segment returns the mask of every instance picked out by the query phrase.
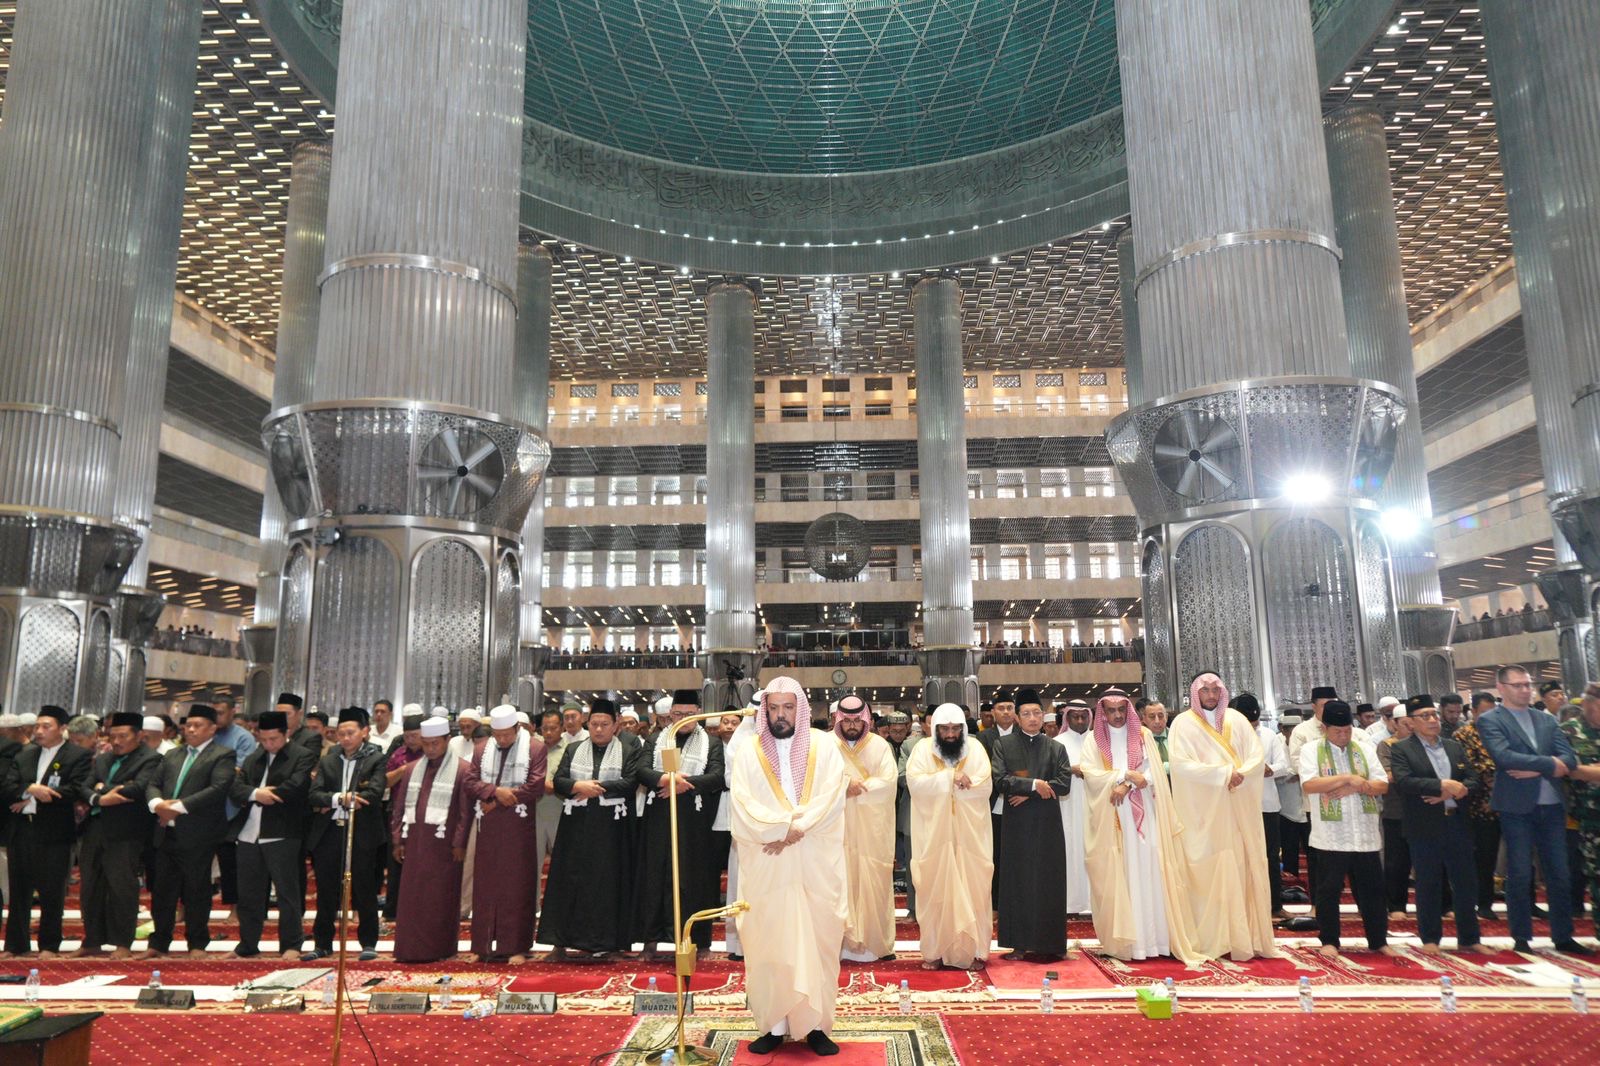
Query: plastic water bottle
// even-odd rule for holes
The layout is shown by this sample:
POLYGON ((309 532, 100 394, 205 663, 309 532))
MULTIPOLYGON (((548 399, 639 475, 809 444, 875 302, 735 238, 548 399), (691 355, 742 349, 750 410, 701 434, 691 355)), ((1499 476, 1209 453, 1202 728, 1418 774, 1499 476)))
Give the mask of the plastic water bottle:
POLYGON ((909 981, 906 979, 902 979, 899 986, 899 1012, 902 1014, 908 1014, 912 1012, 912 1004, 911 991, 909 987, 909 981))
POLYGON ((492 1016, 496 1011, 496 1002, 491 999, 481 999, 467 1008, 462 1016, 468 1021, 482 1019, 492 1016))
POLYGON ((1040 1007, 1041 1013, 1049 1014, 1053 1012, 1053 994, 1050 979, 1045 977, 1042 984, 1040 999, 1040 1007))
POLYGON ((334 974, 330 973, 323 977, 321 992, 321 1005, 329 1008, 335 1007, 337 998, 334 974))
POLYGON ((1176 1010, 1177 1004, 1177 996, 1174 979, 1170 976, 1163 979, 1167 997, 1173 1009, 1176 1010))
POLYGON ((1451 977, 1447 975, 1441 975, 1440 982, 1440 1006, 1442 1011, 1448 1013, 1455 1013, 1457 1009, 1457 1003, 1456 994, 1451 977))
POLYGON ((1301 976, 1298 985, 1298 999, 1300 1010, 1306 1013, 1311 1013, 1314 1009, 1314 1003, 1310 979, 1306 976, 1301 976))
POLYGON ((676 1062, 676 1054, 674 1049, 668 1049, 663 1052, 661 1060, 661 1066, 673 1066, 676 1062))
POLYGON ((25 990, 25 1002, 33 1003, 38 1001, 41 981, 38 969, 29 969, 25 990))
POLYGON ((658 979, 655 975, 648 978, 648 994, 653 995, 657 994, 658 990, 658 979))
POLYGON ((453 1003, 453 979, 451 975, 447 974, 443 978, 441 984, 440 1004, 441 1008, 448 1009, 452 1007, 453 1003))
POLYGON ((156 969, 151 972, 147 987, 151 989, 158 989, 162 988, 162 978, 160 969, 156 969))
POLYGON ((1589 1014, 1587 991, 1580 977, 1574 976, 1572 980, 1571 1000, 1574 1011, 1580 1014, 1589 1014))

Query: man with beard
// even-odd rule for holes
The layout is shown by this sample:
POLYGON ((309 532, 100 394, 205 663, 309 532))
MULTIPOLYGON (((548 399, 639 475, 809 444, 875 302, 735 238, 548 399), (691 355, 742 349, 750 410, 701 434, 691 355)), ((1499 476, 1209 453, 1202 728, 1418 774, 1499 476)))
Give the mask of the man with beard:
POLYGON ((1192 679, 1189 712, 1178 716, 1170 727, 1171 788, 1177 809, 1183 813, 1183 848, 1188 865, 1196 949, 1207 959, 1229 954, 1234 961, 1277 956, 1271 918, 1272 903, 1260 806, 1264 775, 1264 753, 1255 729, 1242 714, 1229 708, 1227 690, 1216 673, 1204 672, 1192 679))
POLYGON ((842 863, 847 776, 837 744, 805 727, 812 713, 803 688, 793 678, 777 677, 767 687, 755 717, 753 739, 737 749, 732 774, 732 833, 740 856, 741 894, 750 909, 737 918, 746 960, 747 1001, 760 1037, 749 1045, 752 1055, 776 1052, 786 1036, 804 1034, 805 1043, 818 1055, 837 1055, 839 1048, 831 1039, 847 908, 846 872, 842 863))
POLYGON ((870 708, 859 696, 849 695, 838 701, 832 736, 842 757, 847 775, 844 858, 847 870, 848 913, 842 957, 850 961, 867 962, 893 956, 895 936, 893 883, 895 800, 899 773, 892 744, 870 731, 870 708))
POLYGON ((913 803, 911 879, 918 890, 915 912, 920 931, 924 970, 946 966, 979 970, 987 961, 993 925, 990 889, 993 870, 992 836, 987 817, 990 765, 985 746, 968 737, 965 712, 956 704, 943 704, 932 715, 932 739, 913 748, 906 765, 906 779, 913 803))
POLYGON ((1189 965, 1203 961, 1193 946, 1187 874, 1178 838, 1180 830, 1168 782, 1150 732, 1131 718, 1131 705, 1125 691, 1110 687, 1096 705, 1092 740, 1085 745, 1079 764, 1089 808, 1087 823, 1095 932, 1103 951, 1126 962, 1169 955, 1189 965))
POLYGON ((1042 735, 1043 711, 1038 695, 1027 689, 1017 699, 1017 729, 993 743, 992 766, 1005 806, 997 873, 1000 886, 998 940, 1001 946, 1013 948, 1013 957, 1035 962, 1066 957, 1066 900, 1061 888, 1066 880, 1066 855, 1058 800, 1071 792, 1072 776, 1064 748, 1042 735))
POLYGON ((546 752, 543 742, 519 726, 515 707, 501 704, 490 713, 491 738, 463 771, 464 788, 471 800, 486 864, 473 886, 470 962, 508 960, 511 965, 522 965, 533 942, 537 895, 542 858, 535 847, 535 806, 545 788, 546 752))
MULTIPOLYGON (((1065 845, 1067 866, 1066 895, 1068 913, 1081 915, 1090 912, 1091 894, 1086 859, 1085 826, 1086 807, 1083 789, 1074 789, 1069 795, 1058 797, 1065 845)), ((1053 738, 1065 750, 1068 765, 1074 777, 1082 778, 1083 774, 1077 764, 1084 751, 1092 711, 1082 699, 1074 699, 1065 708, 1066 728, 1053 738)))
POLYGON ((586 953, 592 961, 607 961, 613 952, 625 950, 632 944, 628 891, 632 883, 633 843, 630 805, 634 797, 642 748, 618 735, 618 709, 609 698, 595 698, 588 717, 588 738, 568 745, 554 779, 555 792, 563 798, 563 814, 552 853, 548 883, 540 917, 538 939, 553 946, 551 961, 565 961, 569 949, 586 953))
MULTIPOLYGON (((676 723, 700 711, 699 692, 683 688, 672 695, 666 724, 652 740, 634 778, 644 791, 635 808, 641 820, 633 905, 636 940, 644 944, 644 959, 655 960, 660 942, 676 944, 678 930, 674 926, 671 807, 668 795, 676 793, 681 918, 720 905, 720 867, 714 855, 712 829, 724 784, 723 744, 697 721, 679 730, 676 723), (678 769, 671 773, 665 771, 668 749, 676 749, 678 769)), ((697 922, 691 932, 698 952, 709 952, 712 928, 711 922, 697 922)))
POLYGON ((397 914, 394 954, 396 962, 431 962, 453 958, 458 950, 460 921, 461 873, 470 818, 470 802, 465 791, 461 761, 448 754, 450 724, 447 716, 429 715, 420 726, 422 757, 406 765, 393 788, 394 801, 389 830, 395 857, 401 864, 401 899, 397 914))

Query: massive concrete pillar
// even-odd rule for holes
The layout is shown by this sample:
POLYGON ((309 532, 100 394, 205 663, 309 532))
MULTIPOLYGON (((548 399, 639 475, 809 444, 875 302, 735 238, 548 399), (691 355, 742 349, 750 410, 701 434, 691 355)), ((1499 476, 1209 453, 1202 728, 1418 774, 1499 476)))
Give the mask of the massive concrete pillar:
POLYGON ((745 283, 731 282, 713 285, 706 299, 708 341, 707 451, 706 536, 706 639, 702 704, 708 709, 743 707, 756 690, 762 658, 755 593, 754 412, 754 320, 757 294, 745 283))
MULTIPOLYGON (((0 136, 0 413, 0 605, 0 705, 29 711, 46 702, 100 715, 117 697, 107 698, 112 671, 113 598, 140 547, 141 530, 118 517, 148 520, 153 481, 140 469, 140 501, 118 495, 123 448, 152 447, 147 422, 127 438, 128 403, 145 416, 156 371, 144 353, 133 353, 135 387, 127 392, 136 300, 160 266, 161 250, 148 246, 152 210, 165 220, 172 189, 150 185, 173 168, 173 111, 163 107, 155 129, 157 88, 174 93, 186 47, 191 85, 198 23, 186 24, 196 38, 185 43, 182 7, 93 0, 71 5, 37 0, 18 5, 0 136)), ((172 267, 166 265, 164 300, 171 301, 172 267)))
POLYGON ((1418 405, 1416 379, 1383 116, 1374 107, 1345 107, 1325 120, 1332 198, 1338 242, 1343 252, 1341 283, 1353 377, 1388 384, 1400 394, 1411 414, 1399 426, 1393 464, 1376 493, 1383 528, 1391 547, 1402 643, 1406 693, 1453 691, 1456 682, 1450 648, 1456 609, 1445 605, 1440 583, 1418 405))
POLYGON ((347 0, 343 12, 339 66, 339 128, 333 155, 312 400, 270 414, 263 430, 288 525, 275 660, 277 687, 307 692, 307 702, 327 707, 389 698, 457 708, 497 700, 508 683, 519 638, 521 529, 550 453, 542 435, 500 409, 511 395, 526 0, 471 0, 449 5, 418 5, 406 0, 347 0))
POLYGON ((1147 640, 1146 682, 1150 695, 1172 701, 1202 669, 1215 669, 1237 690, 1256 691, 1271 714, 1281 702, 1309 700, 1312 685, 1335 685, 1345 697, 1370 700, 1402 690, 1403 678, 1388 547, 1377 525, 1373 487, 1387 474, 1405 401, 1393 389, 1353 378, 1348 354, 1309 10, 1304 5, 1254 0, 1117 0, 1117 16, 1133 233, 1144 404, 1115 419, 1107 431, 1109 448, 1141 518, 1147 640))
POLYGON ((1564 57, 1588 45, 1591 70, 1595 61, 1594 10, 1557 0, 1546 7, 1487 0, 1481 5, 1516 266, 1545 489, 1554 517, 1555 566, 1539 575, 1539 586, 1557 620, 1563 679, 1571 692, 1600 677, 1593 623, 1592 579, 1600 569, 1600 538, 1597 534, 1585 462, 1600 446, 1592 432, 1584 434, 1574 403, 1582 315, 1594 313, 1568 306, 1573 299, 1596 299, 1597 290, 1583 298, 1574 287, 1583 283, 1585 257, 1593 287, 1593 265, 1600 248, 1592 229, 1572 228, 1573 218, 1586 212, 1593 223, 1593 186, 1578 190, 1578 203, 1566 204, 1568 176, 1559 157, 1583 150, 1551 143, 1553 138, 1575 138, 1593 144, 1600 131, 1594 111, 1573 111, 1555 105, 1547 83, 1572 69, 1550 54, 1549 33, 1576 17, 1590 21, 1588 37, 1554 44, 1554 51, 1564 57), (1575 245, 1589 240, 1586 258, 1575 245), (1562 278, 1577 269, 1578 277, 1562 278))
POLYGON ((955 702, 975 716, 980 699, 977 676, 980 653, 974 644, 971 562, 960 285, 953 277, 927 276, 916 283, 911 296, 917 377, 918 456, 923 594, 923 650, 919 655, 923 676, 923 706, 955 702))
MULTIPOLYGON (((329 185, 332 157, 331 145, 322 141, 304 141, 296 145, 292 157, 284 239, 284 256, 275 360, 272 406, 277 411, 311 401, 320 301, 318 279, 324 266, 329 185)), ((253 623, 240 632, 248 664, 244 707, 250 714, 271 708, 275 695, 273 671, 280 616, 284 605, 282 595, 283 569, 287 547, 285 507, 275 479, 270 479, 264 491, 257 576, 257 593, 253 623)), ((292 618, 303 624, 310 604, 291 596, 287 606, 292 618)))
MULTIPOLYGON (((520 245, 517 253, 519 313, 515 338, 514 393, 517 403, 516 418, 542 432, 548 431, 552 294, 552 258, 543 245, 520 245)), ((517 706, 535 716, 544 703, 544 672, 551 649, 545 643, 542 619, 542 596, 544 561, 544 520, 547 485, 539 483, 522 530, 522 576, 517 673, 514 696, 517 706)))
POLYGON ((137 196, 132 313, 121 426, 122 438, 113 496, 116 519, 136 529, 141 544, 117 594, 105 692, 105 712, 142 709, 146 674, 146 645, 166 601, 147 586, 150 538, 171 326, 175 277, 180 244, 201 19, 200 0, 164 0, 157 4, 152 37, 155 77, 144 150, 144 170, 137 196))

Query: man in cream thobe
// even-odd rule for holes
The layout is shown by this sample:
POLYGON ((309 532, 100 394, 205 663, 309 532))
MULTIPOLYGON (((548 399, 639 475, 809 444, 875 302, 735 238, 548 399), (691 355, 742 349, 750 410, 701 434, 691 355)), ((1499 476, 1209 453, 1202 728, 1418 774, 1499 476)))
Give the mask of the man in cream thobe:
POLYGON ((895 830, 895 801, 898 784, 898 766, 891 743, 872 732, 869 707, 859 696, 849 695, 836 704, 833 738, 843 759, 847 780, 844 845, 847 868, 848 915, 841 957, 850 961, 871 962, 893 955, 895 936, 893 881, 895 830))
MULTIPOLYGON (((1067 876, 1066 881, 1066 908, 1069 914, 1081 915, 1089 912, 1091 907, 1090 883, 1086 859, 1086 814, 1085 797, 1081 790, 1076 790, 1059 799, 1066 853, 1067 876)), ((1077 764, 1085 748, 1092 710, 1081 700, 1073 700, 1065 709, 1065 727, 1053 739, 1064 748, 1075 776, 1081 777, 1077 764)))
POLYGON ((1183 830, 1175 814, 1169 785, 1152 733, 1130 717, 1131 704, 1125 692, 1115 687, 1106 691, 1095 708, 1094 731, 1079 761, 1087 802, 1088 863, 1093 891, 1093 919, 1102 952, 1123 960, 1140 960, 1169 955, 1191 965, 1203 961, 1194 947, 1186 868, 1180 840, 1183 830))
POLYGON ((1277 956, 1271 919, 1271 895, 1267 877, 1265 843, 1260 808, 1264 755, 1256 731, 1243 715, 1229 708, 1226 688, 1215 673, 1199 674, 1191 684, 1190 713, 1178 715, 1169 728, 1170 781, 1173 798, 1185 828, 1180 837, 1187 860, 1196 950, 1207 959, 1230 955, 1234 961, 1277 956))
POLYGON ((987 962, 993 930, 993 913, 990 891, 993 868, 992 833, 988 815, 991 769, 985 746, 967 736, 965 710, 954 704, 943 704, 934 713, 931 738, 915 746, 907 760, 906 781, 912 804, 912 848, 911 875, 917 889, 916 917, 920 928, 924 970, 945 966, 978 970, 987 962))
POLYGON ((817 1055, 838 1054, 837 1045, 830 1039, 847 911, 846 871, 840 860, 845 841, 844 814, 847 778, 839 749, 827 734, 808 729, 811 711, 803 688, 791 678, 777 677, 765 688, 752 739, 735 752, 732 776, 732 836, 740 858, 740 895, 750 906, 737 920, 746 962, 747 1001, 761 1036, 749 1046, 754 1055, 775 1052, 787 1035, 801 1036, 817 1055))

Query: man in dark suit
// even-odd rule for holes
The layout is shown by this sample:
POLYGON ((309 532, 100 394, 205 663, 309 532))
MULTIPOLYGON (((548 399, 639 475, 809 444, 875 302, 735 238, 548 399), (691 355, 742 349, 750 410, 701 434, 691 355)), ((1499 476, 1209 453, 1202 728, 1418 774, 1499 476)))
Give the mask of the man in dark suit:
POLYGON ((389 831, 381 815, 381 803, 386 781, 384 752, 368 742, 368 717, 365 708, 349 707, 339 713, 335 747, 322 758, 310 795, 312 819, 308 840, 317 882, 317 916, 313 928, 314 950, 301 956, 303 961, 313 961, 332 953, 340 912, 348 830, 353 816, 355 826, 351 858, 351 904, 358 917, 358 936, 361 961, 375 960, 380 929, 374 855, 386 847, 389 831))
POLYGON ((156 818, 156 882, 151 901, 154 930, 148 942, 151 955, 164 955, 170 948, 176 921, 176 907, 181 897, 185 912, 185 934, 191 957, 203 957, 210 940, 209 922, 212 890, 210 870, 218 845, 227 837, 228 827, 225 805, 235 774, 234 750, 212 742, 217 728, 216 713, 208 704, 193 703, 181 726, 186 744, 167 753, 146 804, 156 818))
POLYGON ((85 931, 81 949, 74 955, 99 955, 103 944, 112 944, 112 959, 130 959, 136 928, 139 897, 139 876, 145 851, 156 823, 146 804, 147 793, 162 765, 162 757, 142 742, 143 715, 120 711, 111 717, 109 729, 110 750, 93 759, 93 781, 80 849, 81 902, 85 931))
POLYGON ((1532 935, 1532 861, 1536 850, 1547 890, 1550 932, 1556 951, 1591 956, 1593 950, 1575 941, 1565 831, 1566 823, 1565 790, 1557 783, 1577 767, 1576 755, 1554 716, 1532 706, 1533 684, 1527 671, 1517 666, 1504 666, 1496 674, 1502 705, 1484 713, 1476 724, 1478 732, 1496 767, 1490 804, 1499 816, 1506 849, 1508 919, 1517 952, 1529 952, 1532 935))
POLYGON ((298 958, 303 944, 303 888, 299 878, 300 858, 309 810, 311 776, 317 762, 307 748, 289 743, 287 715, 277 710, 260 714, 256 737, 259 746, 247 756, 232 784, 230 798, 239 809, 237 845, 239 941, 234 957, 247 958, 259 955, 259 941, 266 919, 269 889, 277 890, 279 948, 284 958, 298 958))
POLYGON ((30 953, 30 914, 35 892, 39 900, 40 914, 38 939, 41 958, 56 958, 60 948, 66 889, 76 831, 74 804, 89 798, 93 758, 84 748, 67 742, 65 726, 70 714, 60 707, 46 705, 39 710, 32 741, 20 751, 0 791, 0 798, 9 808, 9 860, 10 910, 6 925, 5 956, 30 953))
MULTIPOLYGON (((978 733, 976 738, 993 763, 996 744, 1015 730, 1017 720, 1016 713, 1017 705, 1015 696, 1009 692, 999 692, 990 706, 993 728, 985 729, 978 733)), ((991 789, 991 815, 992 853, 995 857, 991 886, 991 897, 994 904, 998 906, 1000 886, 1000 865, 998 859, 1001 853, 1003 829, 1003 811, 1005 798, 1001 795, 998 778, 994 778, 991 789)))
MULTIPOLYGON (((19 731, 18 716, 10 714, 0 714, 0 788, 14 768, 15 760, 24 747, 24 741, 16 739, 14 734, 19 731)), ((7 805, 0 803, 0 854, 4 854, 4 849, 9 838, 9 825, 10 813, 7 805)), ((0 879, 0 905, 9 894, 8 877, 0 879)))
POLYGON ((1415 875, 1419 934, 1425 953, 1439 954, 1442 934, 1443 879, 1449 878, 1459 948, 1481 951, 1476 894, 1476 867, 1473 850, 1473 833, 1466 807, 1467 796, 1482 785, 1461 744, 1442 735, 1443 722, 1439 711, 1429 700, 1413 697, 1407 700, 1407 719, 1413 734, 1406 739, 1388 741, 1391 770, 1391 792, 1401 799, 1401 829, 1406 838, 1415 875))
POLYGON ((306 725, 302 698, 296 694, 289 692, 280 693, 273 709, 287 715, 289 743, 303 746, 317 758, 321 757, 323 739, 321 733, 306 725))

